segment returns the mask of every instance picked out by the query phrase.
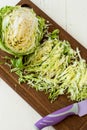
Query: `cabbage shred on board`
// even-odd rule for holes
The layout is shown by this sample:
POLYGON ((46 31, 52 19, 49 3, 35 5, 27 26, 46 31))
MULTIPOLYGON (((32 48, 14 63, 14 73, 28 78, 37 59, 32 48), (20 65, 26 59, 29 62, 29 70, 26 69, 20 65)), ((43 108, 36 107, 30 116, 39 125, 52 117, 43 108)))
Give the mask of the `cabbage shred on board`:
POLYGON ((5 51, 9 53, 14 55, 13 58, 7 58, 10 59, 11 67, 11 72, 15 72, 19 77, 19 83, 24 83, 22 82, 29 84, 38 91, 44 91, 49 94, 48 98, 52 101, 53 101, 59 97, 57 96, 64 94, 68 94, 69 98, 72 100, 79 101, 87 98, 87 64, 85 60, 80 56, 80 53, 78 48, 75 50, 72 49, 69 42, 64 40, 60 40, 58 35, 59 31, 57 29, 52 32, 49 33, 46 27, 49 26, 45 24, 45 20, 42 18, 36 15, 34 11, 30 9, 17 6, 13 7, 5 7, 0 10, 0 29, 1 27, 0 36, 0 48, 5 51), (42 38, 44 42, 42 44, 42 38))

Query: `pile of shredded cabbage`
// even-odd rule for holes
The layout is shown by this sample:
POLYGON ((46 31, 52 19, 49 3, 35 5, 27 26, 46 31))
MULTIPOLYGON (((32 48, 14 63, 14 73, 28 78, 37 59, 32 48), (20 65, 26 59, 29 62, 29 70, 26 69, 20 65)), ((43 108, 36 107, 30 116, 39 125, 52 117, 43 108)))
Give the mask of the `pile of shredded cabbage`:
POLYGON ((19 76, 19 82, 22 83, 24 83, 23 82, 28 84, 32 87, 39 91, 44 91, 49 94, 49 97, 48 97, 51 101, 51 102, 58 98, 59 95, 68 94, 68 97, 72 100, 79 101, 87 98, 87 64, 85 60, 81 58, 78 48, 77 47, 76 51, 72 49, 69 42, 64 40, 65 41, 60 40, 57 37, 57 30, 54 30, 52 33, 48 34, 48 39, 35 50, 35 52, 29 55, 17 58, 15 58, 11 59, 12 67, 11 71, 15 71, 19 76))

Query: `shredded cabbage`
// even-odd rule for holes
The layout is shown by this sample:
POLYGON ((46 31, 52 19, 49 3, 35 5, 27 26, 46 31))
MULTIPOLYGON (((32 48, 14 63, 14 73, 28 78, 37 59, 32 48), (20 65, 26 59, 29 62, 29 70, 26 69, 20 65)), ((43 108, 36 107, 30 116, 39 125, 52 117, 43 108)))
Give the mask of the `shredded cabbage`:
POLYGON ((49 33, 46 27, 48 27, 47 26, 44 19, 36 15, 33 10, 26 8, 21 7, 17 6, 19 7, 6 7, 1 9, 0 12, 0 48, 5 51, 14 55, 17 57, 9 58, 11 63, 11 72, 15 72, 19 77, 19 82, 21 83, 23 82, 28 84, 32 87, 39 91, 44 91, 49 94, 48 98, 52 101, 53 101, 58 98, 59 95, 68 94, 68 97, 72 100, 79 101, 87 98, 87 64, 85 60, 81 58, 81 56, 78 48, 75 50, 72 49, 69 42, 64 40, 60 40, 58 35, 59 31, 57 29, 52 32, 49 33), (44 42, 41 45, 41 43, 42 38, 44 42))
MULTIPOLYGON (((23 57, 23 67, 21 70, 16 67, 15 68, 17 69, 16 72, 19 76, 19 81, 20 83, 25 82, 30 85, 37 90, 42 91, 46 91, 44 92, 49 93, 49 98, 52 102, 53 101, 58 98, 58 96, 66 93, 67 94, 68 94, 70 99, 73 100, 78 101, 87 98, 87 65, 85 60, 81 58, 80 53, 78 49, 76 51, 72 49, 68 41, 62 41, 58 39, 53 39, 49 38, 49 40, 47 40, 37 48, 33 54, 28 56, 23 57)), ((14 68, 11 70, 15 71, 14 68)))

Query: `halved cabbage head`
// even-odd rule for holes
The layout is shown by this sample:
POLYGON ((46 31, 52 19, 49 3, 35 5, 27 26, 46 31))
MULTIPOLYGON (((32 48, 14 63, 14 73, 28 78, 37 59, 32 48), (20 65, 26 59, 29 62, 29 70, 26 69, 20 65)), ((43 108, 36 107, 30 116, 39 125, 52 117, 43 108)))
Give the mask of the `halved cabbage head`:
POLYGON ((13 7, 9 6, 7 7, 5 7, 0 10, 0 22, 1 26, 0 39, 0 48, 5 51, 11 54, 16 55, 24 55, 32 53, 38 45, 43 36, 43 32, 45 27, 45 20, 43 18, 39 17, 36 16, 35 12, 31 9, 24 7, 17 6, 13 7))

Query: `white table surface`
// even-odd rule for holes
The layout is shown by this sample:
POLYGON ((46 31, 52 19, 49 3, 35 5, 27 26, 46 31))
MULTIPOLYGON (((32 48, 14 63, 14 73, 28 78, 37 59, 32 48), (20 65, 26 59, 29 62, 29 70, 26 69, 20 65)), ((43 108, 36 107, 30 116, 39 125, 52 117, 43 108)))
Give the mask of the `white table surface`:
MULTIPOLYGON (((87 48, 87 9, 87 0, 65 0, 32 0, 32 1, 48 14, 51 17, 74 37, 84 46, 87 48)), ((41 116, 28 104, 15 92, 1 79, 0 80, 0 130, 34 130, 34 124, 37 120, 41 118, 41 116)), ((14 5, 20 0, 0 0, 0 7, 2 7, 6 5, 14 5)), ((46 128, 43 130, 51 130, 55 129, 52 127, 48 127, 50 128, 46 128)))

